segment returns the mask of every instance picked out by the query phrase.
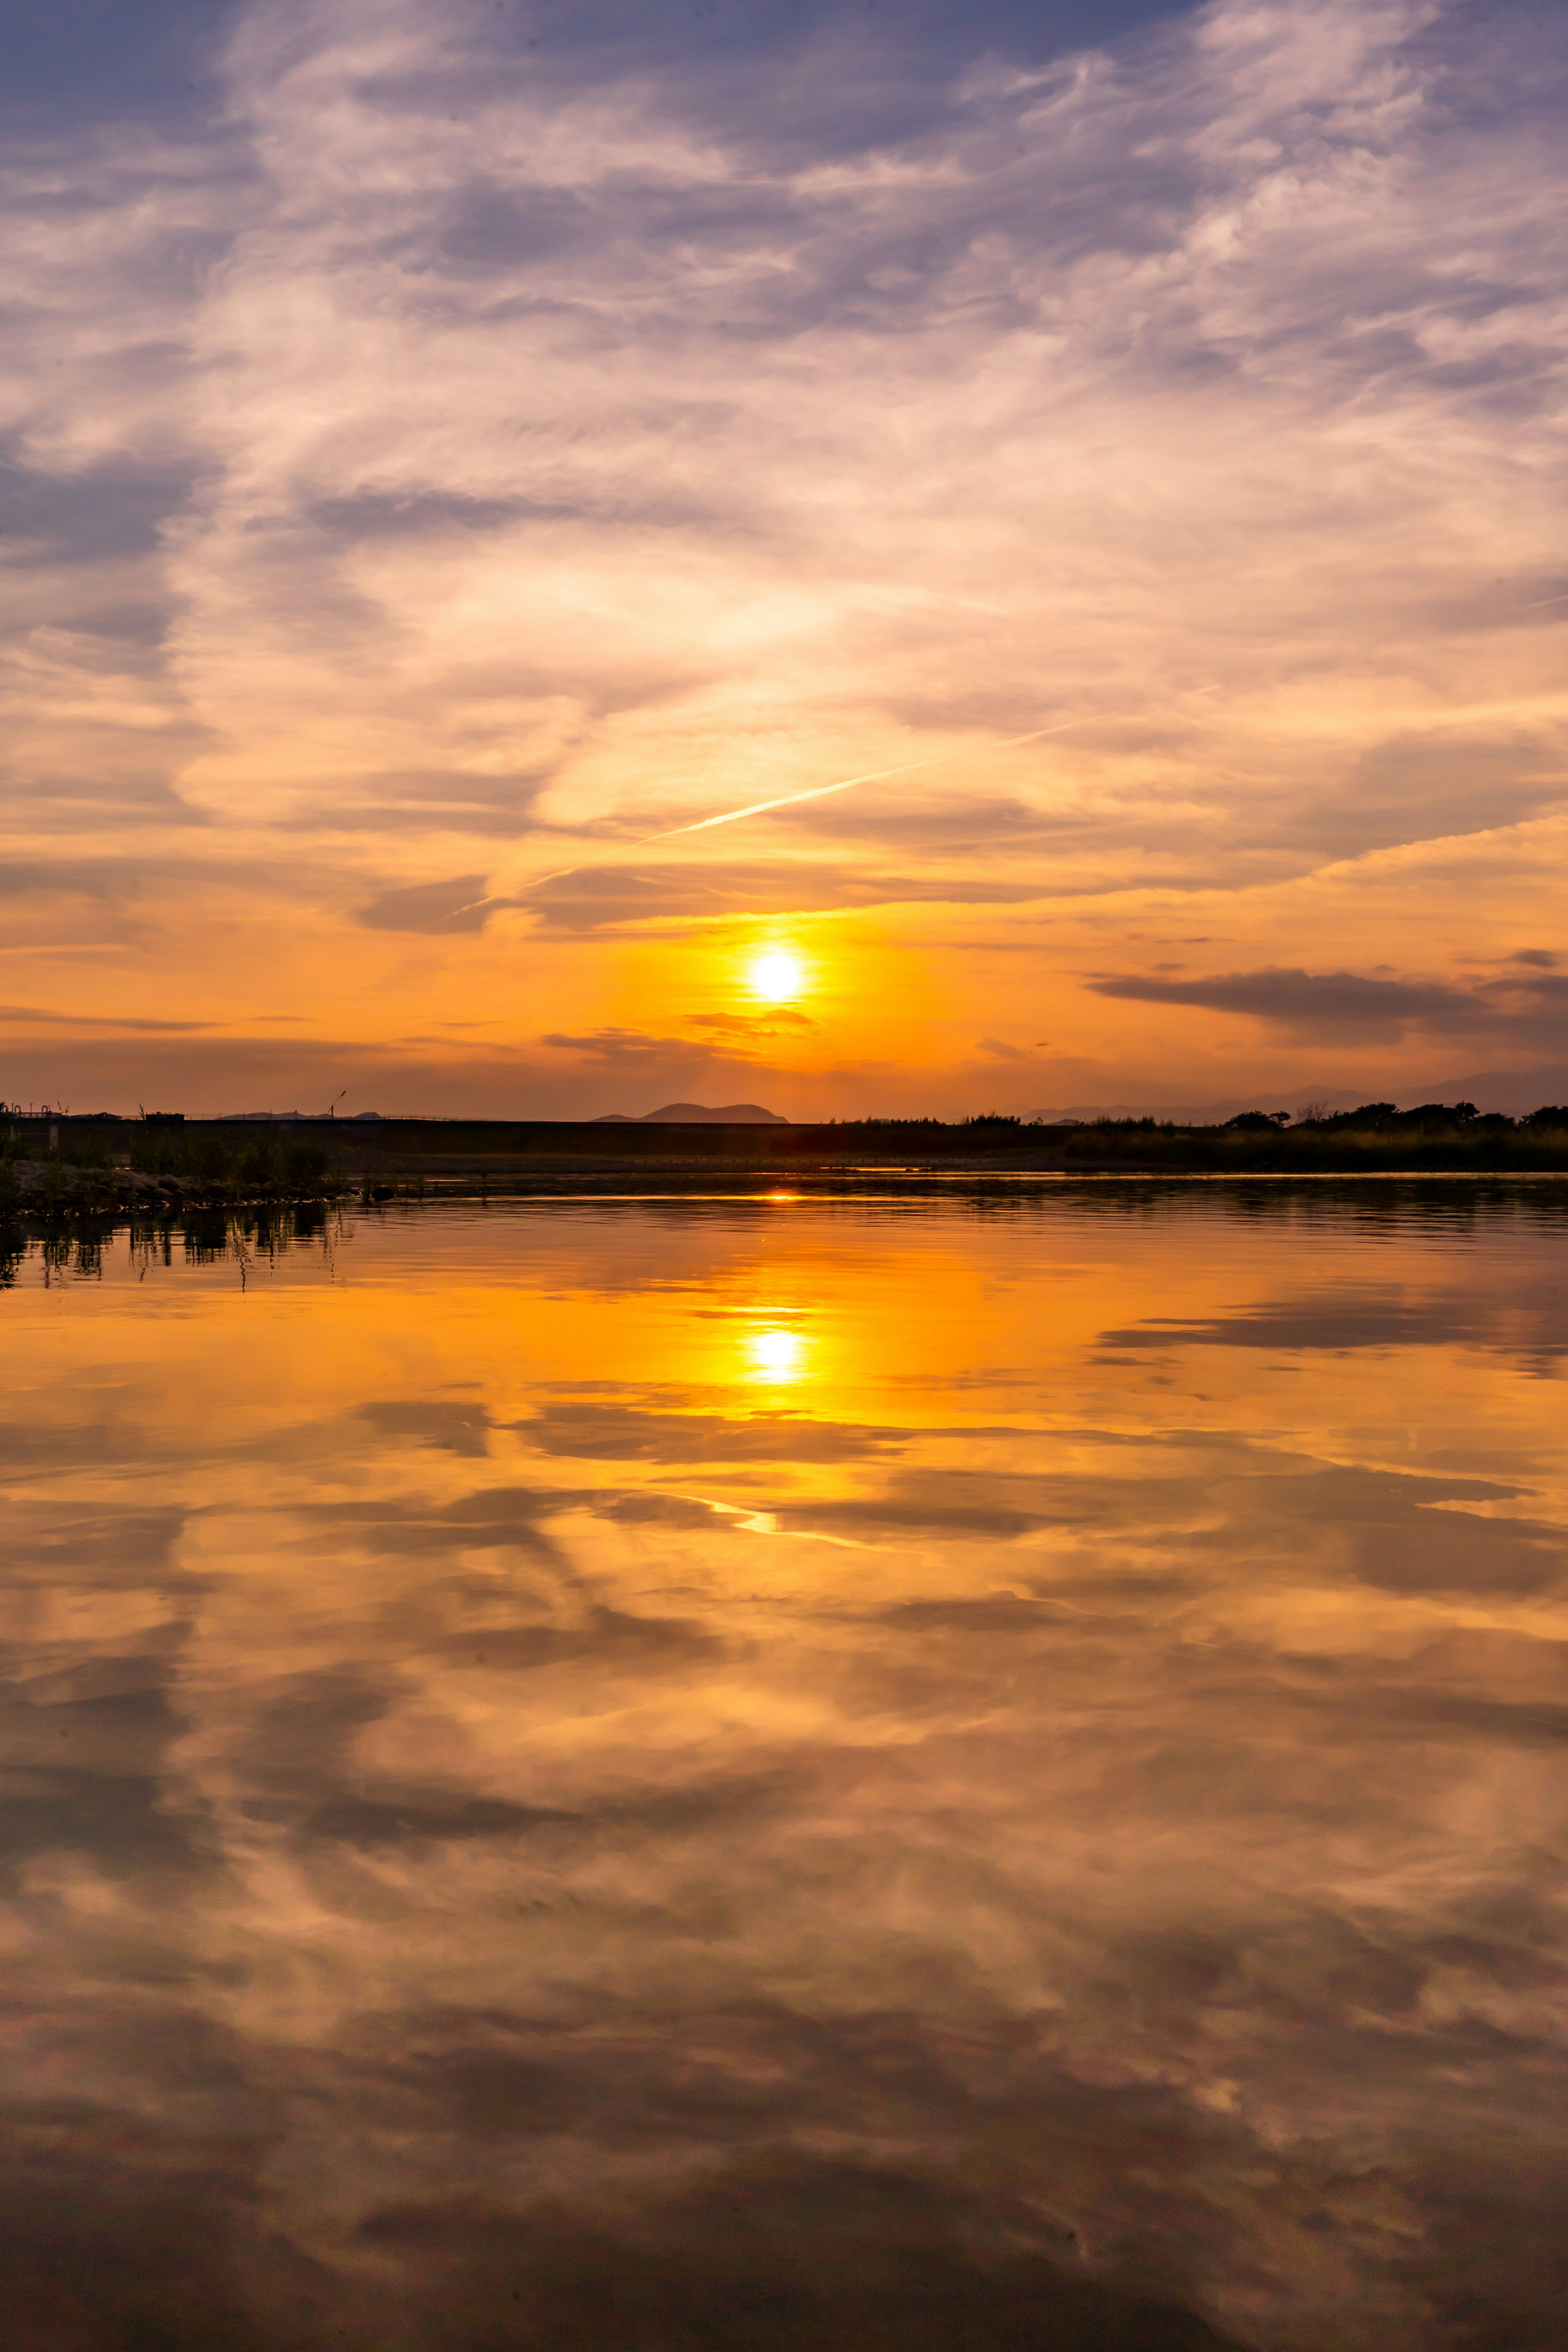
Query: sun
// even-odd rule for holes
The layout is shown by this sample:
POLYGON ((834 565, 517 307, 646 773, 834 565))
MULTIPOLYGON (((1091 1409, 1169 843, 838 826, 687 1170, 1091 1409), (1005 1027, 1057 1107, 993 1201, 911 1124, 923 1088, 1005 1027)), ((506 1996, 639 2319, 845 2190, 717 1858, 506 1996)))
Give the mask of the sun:
POLYGON ((805 984, 805 972, 800 958, 787 947, 769 946, 759 950, 752 959, 748 967, 748 982, 752 993, 766 1003, 779 1004, 788 1003, 802 993, 805 984))
POLYGON ((787 1328, 771 1328, 748 1333, 745 1345, 752 1379, 780 1384, 791 1383, 802 1378, 808 1343, 801 1333, 787 1328))

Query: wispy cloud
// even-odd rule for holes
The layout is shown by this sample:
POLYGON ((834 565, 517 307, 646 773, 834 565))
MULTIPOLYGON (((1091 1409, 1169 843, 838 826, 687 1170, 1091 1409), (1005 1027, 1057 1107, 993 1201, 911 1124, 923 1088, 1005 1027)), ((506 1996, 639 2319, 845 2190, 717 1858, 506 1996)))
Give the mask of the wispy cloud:
POLYGON ((770 1027, 746 1028, 734 1036, 726 1024, 724 1042, 710 1044, 705 1040, 638 1031, 613 1025, 584 1034, 550 1033, 540 1038, 541 1045, 572 1055, 581 1063, 605 1071, 657 1074, 662 1082, 696 1083, 728 1065, 754 1062, 756 1057, 747 1051, 748 1045, 776 1033, 770 1027))
POLYGON ((25 1029, 38 1026, 90 1031, 119 1030, 153 1034, 186 1034, 210 1030, 215 1024, 198 1021, 131 1017, 101 1010, 89 1014, 61 1013, 26 1005, 0 1004, 0 1023, 25 1029))
POLYGON ((779 1007, 763 1015, 752 1015, 715 1013, 687 1015, 688 1026, 710 1032, 718 1037, 751 1038, 772 1035, 791 1031, 808 1031, 816 1026, 809 1016, 793 1008, 779 1007))
POLYGON ((358 910, 358 920, 374 929, 436 933, 469 932, 482 929, 490 911, 484 896, 487 877, 472 873, 446 880, 388 890, 358 910))

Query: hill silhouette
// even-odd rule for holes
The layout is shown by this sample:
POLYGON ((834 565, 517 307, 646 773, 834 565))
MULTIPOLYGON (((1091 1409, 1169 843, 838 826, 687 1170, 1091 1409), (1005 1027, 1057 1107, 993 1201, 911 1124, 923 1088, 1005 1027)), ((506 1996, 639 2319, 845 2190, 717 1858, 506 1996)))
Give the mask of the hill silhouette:
POLYGON ((781 1125, 790 1124, 783 1116, 753 1104, 736 1104, 717 1108, 687 1102, 671 1103, 643 1115, 607 1114, 590 1123, 595 1125, 661 1123, 682 1124, 754 1124, 781 1125))

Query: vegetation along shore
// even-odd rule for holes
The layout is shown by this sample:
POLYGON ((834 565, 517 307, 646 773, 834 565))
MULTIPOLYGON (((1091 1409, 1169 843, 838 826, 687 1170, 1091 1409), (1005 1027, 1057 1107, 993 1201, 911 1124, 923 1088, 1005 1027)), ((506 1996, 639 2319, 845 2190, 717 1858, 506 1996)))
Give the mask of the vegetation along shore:
POLYGON ((1568 1174, 1568 1106, 1547 1106, 1519 1120, 1459 1103, 1406 1109, 1374 1102, 1349 1111, 1287 1122, 1285 1114, 1251 1110, 1217 1126, 1180 1126, 1150 1118, 1111 1118, 1054 1127, 1001 1116, 954 1121, 889 1119, 807 1124, 487 1121, 429 1119, 240 1121, 16 1111, 0 1115, 0 1214, 50 1218, 354 1197, 541 1195, 567 1191, 700 1192, 896 1181, 900 1189, 1046 1173, 1199 1175, 1568 1174))

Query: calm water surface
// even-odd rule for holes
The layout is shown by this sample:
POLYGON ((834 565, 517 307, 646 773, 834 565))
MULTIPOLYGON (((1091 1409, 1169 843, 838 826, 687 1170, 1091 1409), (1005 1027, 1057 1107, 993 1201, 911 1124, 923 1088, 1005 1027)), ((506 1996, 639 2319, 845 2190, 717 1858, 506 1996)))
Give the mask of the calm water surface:
POLYGON ((1079 2347, 1507 2352, 1563 2345, 1568 2174, 1565 1836, 1568 1219, 1554 1190, 1106 1188, 999 1203, 586 1202, 352 1214, 313 1234, 108 1241, 100 1255, 25 1249, 0 1296, 5 1490, 1 2301, 21 2352, 310 2347, 449 2352, 1079 2352, 1079 2347))

